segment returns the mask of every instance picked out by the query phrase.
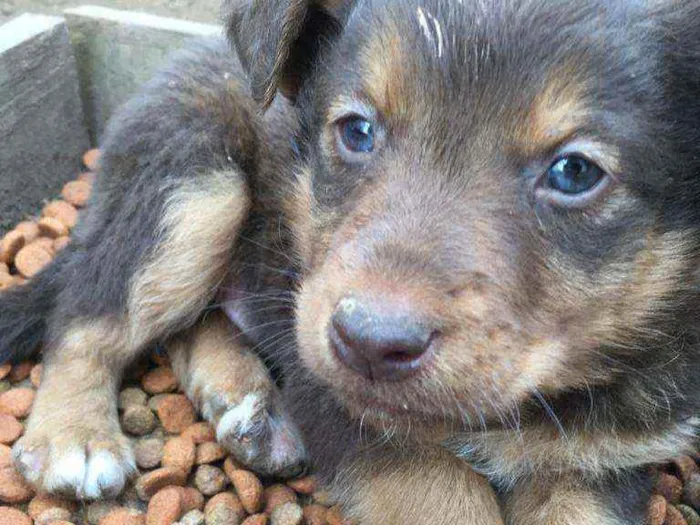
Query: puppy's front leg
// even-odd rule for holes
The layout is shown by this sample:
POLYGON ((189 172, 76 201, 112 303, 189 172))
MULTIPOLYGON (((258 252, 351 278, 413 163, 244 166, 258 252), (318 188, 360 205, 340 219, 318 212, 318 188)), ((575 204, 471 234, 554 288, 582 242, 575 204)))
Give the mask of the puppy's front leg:
POLYGON ((362 524, 403 525, 499 525, 503 523, 493 489, 485 479, 474 472, 466 463, 440 448, 414 450, 406 449, 387 448, 360 455, 337 475, 331 491, 342 503, 346 515, 362 524))
POLYGON ((595 482, 587 482, 581 474, 564 474, 547 476, 543 475, 519 481, 512 490, 504 495, 504 509, 507 525, 637 525, 644 522, 645 503, 648 499, 650 488, 649 480, 642 474, 615 473, 609 480, 599 480, 595 482))
POLYGON ((278 389, 260 358, 242 344, 231 323, 221 311, 215 311, 208 314, 189 331, 179 335, 168 343, 168 351, 175 371, 184 389, 206 418, 216 429, 217 439, 230 450, 241 463, 261 474, 289 477, 299 474, 306 466, 306 452, 299 432, 282 407, 278 389))

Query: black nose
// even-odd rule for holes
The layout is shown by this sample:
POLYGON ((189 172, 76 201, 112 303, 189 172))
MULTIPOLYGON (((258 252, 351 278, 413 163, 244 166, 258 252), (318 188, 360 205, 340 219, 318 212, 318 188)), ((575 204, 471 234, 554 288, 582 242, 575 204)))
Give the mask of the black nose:
POLYGON ((400 308, 392 308, 390 301, 372 301, 346 297, 339 302, 332 317, 329 329, 330 342, 338 358, 346 365, 369 379, 397 381, 412 375, 425 363, 434 331, 400 308))

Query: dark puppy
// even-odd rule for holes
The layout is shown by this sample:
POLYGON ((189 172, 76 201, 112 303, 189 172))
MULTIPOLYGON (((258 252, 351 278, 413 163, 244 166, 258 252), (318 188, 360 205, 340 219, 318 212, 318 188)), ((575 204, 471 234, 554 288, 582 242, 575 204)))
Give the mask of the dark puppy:
POLYGON ((97 495, 119 490, 130 455, 118 433, 113 397, 121 367, 151 341, 173 336, 174 360, 185 384, 235 451, 244 430, 256 424, 259 449, 237 451, 276 469, 293 469, 303 455, 274 388, 257 361, 244 348, 226 343, 226 322, 217 315, 197 321, 231 267, 228 315, 284 372, 286 398, 319 470, 348 513, 363 523, 500 523, 499 511, 510 524, 640 524, 648 486, 640 467, 690 449, 697 434, 699 336, 693 318, 700 304, 700 57, 699 2, 505 1, 482 2, 271 0, 228 5, 230 31, 250 80, 219 47, 205 47, 183 58, 115 119, 106 143, 102 179, 73 248, 26 289, 3 296, 1 351, 18 342, 35 343, 27 334, 48 322, 46 376, 25 438, 15 449, 29 477, 48 488, 97 495), (295 286, 296 345, 285 344, 289 299, 289 286, 295 286), (501 494, 501 511, 488 486, 469 469, 470 462, 487 475, 501 494), (278 89, 296 104, 277 98, 264 118, 257 113, 252 98, 270 105, 278 89), (249 368, 259 381, 241 386, 228 377, 249 368), (96 414, 94 421, 77 420, 86 409, 96 414))

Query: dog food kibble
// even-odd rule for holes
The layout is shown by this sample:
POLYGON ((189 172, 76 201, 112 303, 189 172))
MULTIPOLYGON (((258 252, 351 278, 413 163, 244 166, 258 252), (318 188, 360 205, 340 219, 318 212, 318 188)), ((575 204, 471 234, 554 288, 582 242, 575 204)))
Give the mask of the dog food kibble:
MULTIPOLYGON (((216 433, 211 424, 198 420, 193 406, 180 391, 165 348, 157 347, 145 359, 135 362, 125 373, 124 385, 118 397, 121 428, 133 436, 132 441, 135 458, 142 475, 131 482, 117 501, 98 501, 80 506, 73 502, 46 495, 36 495, 15 469, 10 448, 23 433, 25 419, 30 412, 35 393, 41 382, 42 365, 31 360, 13 366, 0 363, 0 505, 13 505, 17 507, 0 507, 0 525, 27 525, 45 523, 53 525, 139 525, 169 523, 176 525, 265 525, 271 524, 271 514, 279 507, 290 504, 285 510, 277 510, 276 523, 297 523, 300 506, 305 525, 327 525, 325 515, 328 511, 315 497, 325 494, 315 490, 316 483, 312 476, 273 485, 267 491, 260 479, 226 454, 226 449, 216 442, 216 433), (179 501, 179 511, 175 512, 175 501, 179 501)), ((0 290, 21 284, 34 275, 70 243, 70 232, 76 225, 79 213, 77 208, 86 202, 95 179, 95 173, 85 172, 78 176, 79 183, 69 183, 64 186, 61 199, 48 202, 41 211, 40 217, 22 222, 0 240, 0 290)), ((99 152, 93 149, 85 157, 87 168, 96 169, 99 152)))
POLYGON ((147 501, 159 490, 170 485, 181 486, 185 485, 187 478, 187 474, 183 471, 177 468, 169 467, 163 467, 156 470, 144 474, 137 479, 135 487, 139 497, 142 501, 147 501))
POLYGON ((43 369, 43 365, 40 363, 33 366, 33 367, 30 373, 30 381, 32 385, 36 388, 40 386, 43 369))
POLYGON ((236 495, 230 492, 224 492, 216 495, 209 500, 206 505, 204 511, 207 525, 239 525, 246 516, 246 513, 236 495))
POLYGON ((89 149, 83 156, 82 161, 84 166, 93 172, 97 170, 99 166, 100 154, 100 149, 89 149))
POLYGON ((177 381, 171 368, 166 366, 161 366, 146 373, 141 379, 143 390, 149 394, 159 394, 172 392, 176 390, 177 386, 177 381))
POLYGON ((200 465, 195 472, 194 483, 197 489, 206 496, 212 496, 224 490, 228 484, 228 479, 224 472, 221 469, 211 465, 200 465))
POLYGON ((63 187, 61 195, 66 202, 78 208, 84 207, 87 203, 89 199, 91 191, 91 184, 85 181, 77 180, 69 182, 63 187))
POLYGON ((689 525, 700 525, 700 516, 691 506, 681 504, 676 506, 677 509, 681 514, 687 523, 689 525))
POLYGON ((28 378, 34 365, 31 361, 23 361, 12 366, 11 372, 8 377, 11 383, 18 383, 28 378))
POLYGON ((256 514, 250 516, 243 521, 241 525, 267 525, 269 521, 268 515, 262 514, 256 514))
POLYGON ((684 488, 683 495, 683 501, 697 510, 700 510, 700 473, 693 473, 690 477, 684 488))
POLYGON ((26 245, 26 238, 21 232, 14 230, 6 234, 0 243, 0 260, 8 265, 13 263, 17 253, 26 245))
POLYGON ((100 520, 98 525, 146 525, 146 517, 143 513, 133 509, 123 508, 119 508, 112 511, 100 520))
POLYGON ((169 525, 178 520, 182 513, 181 491, 176 487, 167 487, 157 492, 149 501, 146 519, 146 525, 169 525))
POLYGON ((178 525, 206 525, 205 514, 200 510, 195 509, 183 515, 181 519, 179 520, 178 525))
POLYGON ((67 247, 70 242, 70 238, 67 236, 64 236, 54 239, 53 244, 53 249, 55 253, 57 253, 61 251, 66 247, 67 247))
POLYGON ((184 395, 176 394, 168 394, 158 401, 156 409, 159 418, 167 432, 174 433, 180 433, 196 421, 196 417, 194 408, 190 402, 184 395))
POLYGON ((0 414, 0 444, 7 445, 11 445, 22 435, 24 428, 23 426, 14 416, 6 414, 0 414))
POLYGON ((301 507, 295 503, 286 503, 275 508, 271 514, 270 519, 271 525, 301 525, 303 518, 303 513, 301 507))
POLYGON ((134 387, 130 387, 122 390, 119 395, 118 402, 118 408, 122 411, 131 406, 146 406, 148 399, 147 394, 140 389, 134 387))
POLYGON ((129 433, 136 436, 142 436, 152 431, 156 425, 156 419, 151 409, 145 406, 129 406, 124 412, 121 419, 123 429, 129 433))
MULTIPOLYGON (((16 471, 8 452, 1 452, 5 456, 4 460, 0 458, 0 502, 12 504, 27 503, 34 495, 34 491, 24 480, 22 476, 16 471)), ((1 445, 3 451, 5 450, 9 451, 8 447, 1 445)))
POLYGON ((666 514, 664 522, 663 521, 664 525, 687 525, 687 523, 680 512, 672 505, 668 505, 666 510, 666 514))
POLYGON ((224 459, 226 457, 227 453, 223 446, 214 442, 206 442, 197 446, 195 463, 198 465, 214 463, 224 459))
POLYGON ((327 525, 326 516, 327 512, 327 508, 317 504, 312 504, 304 506, 303 511, 304 518, 306 525, 327 525))
POLYGON ((205 422, 199 422, 190 426, 182 433, 182 437, 186 437, 192 440, 196 445, 208 442, 215 442, 216 438, 215 432, 212 426, 205 422))
POLYGON ((263 498, 264 498, 265 505, 264 512, 269 515, 278 506, 288 503, 297 503, 297 497, 293 490, 285 485, 279 484, 273 484, 265 489, 263 498))
POLYGON ((194 444, 190 439, 179 437, 168 439, 163 449, 162 466, 178 468, 189 474, 195 464, 196 448, 194 444))
POLYGON ((326 516, 326 520, 329 525, 349 525, 352 523, 343 517, 339 506, 334 506, 327 510, 326 516))
POLYGON ((76 208, 70 204, 64 201, 52 201, 43 208, 42 212, 42 216, 48 218, 53 218, 58 220, 68 228, 72 229, 77 222, 78 216, 78 212, 76 208))
POLYGON ((655 492, 661 495, 670 503, 674 504, 679 503, 683 490, 683 485, 680 480, 671 474, 661 473, 658 479, 654 489, 655 492))
POLYGON ((39 244, 39 240, 22 248, 17 254, 14 262, 17 269, 23 276, 28 278, 33 276, 50 263, 53 257, 52 253, 39 244))
POLYGON ((264 489, 262 484, 258 478, 251 472, 244 470, 238 469, 227 474, 232 483, 235 490, 244 508, 250 514, 258 513, 262 507, 264 495, 264 489))
POLYGON ((40 235, 40 231, 38 226, 35 222, 29 221, 22 221, 15 227, 15 231, 19 232, 25 237, 25 241, 27 244, 32 242, 37 239, 40 235))
POLYGON ((139 468, 146 469, 151 469, 160 465, 162 461, 163 455, 164 443, 162 439, 158 438, 145 438, 137 441, 134 447, 134 451, 136 462, 139 468))
POLYGON ((181 491, 183 514, 193 510, 202 510, 204 507, 204 495, 195 488, 191 487, 181 487, 181 491))
POLYGON ((52 239, 68 235, 68 229, 59 219, 48 217, 43 217, 38 221, 38 226, 42 236, 52 239))
POLYGON ((87 522, 91 525, 99 525, 102 519, 120 507, 119 503, 112 501, 94 501, 88 505, 85 513, 87 522))
POLYGON ((22 512, 16 509, 8 507, 0 507, 0 525, 32 525, 32 521, 31 518, 22 512))
POLYGON ((54 508, 46 509, 35 518, 34 519, 34 525, 49 525, 58 521, 66 521, 70 520, 72 516, 71 512, 63 508, 54 508))
POLYGON ((311 495, 317 490, 318 486, 316 479, 312 476, 306 476, 304 477, 287 481, 287 485, 299 494, 307 495, 311 495))
POLYGON ((34 389, 24 388, 14 388, 0 394, 0 414, 8 414, 18 418, 24 418, 29 414, 35 395, 34 389))
POLYGON ((46 510, 56 508, 61 508, 66 510, 70 513, 76 512, 78 506, 75 502, 43 494, 39 494, 32 499, 29 504, 27 510, 30 516, 34 519, 46 510))

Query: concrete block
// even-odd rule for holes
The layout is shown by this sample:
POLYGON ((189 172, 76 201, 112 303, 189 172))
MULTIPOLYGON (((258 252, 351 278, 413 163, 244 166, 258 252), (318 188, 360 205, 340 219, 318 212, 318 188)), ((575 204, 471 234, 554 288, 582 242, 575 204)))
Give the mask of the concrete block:
POLYGON ((40 209, 43 200, 58 194, 64 182, 76 176, 79 171, 81 154, 90 146, 79 93, 77 70, 66 24, 62 18, 25 14, 0 26, 0 232, 6 231, 17 222, 40 209))
POLYGON ((191 22, 128 11, 122 11, 96 6, 82 6, 65 12, 79 66, 82 96, 92 141, 98 143, 108 119, 115 109, 132 95, 142 83, 149 79, 157 68, 163 65, 168 53, 183 46, 189 38, 222 34, 222 29, 218 26, 191 22))

